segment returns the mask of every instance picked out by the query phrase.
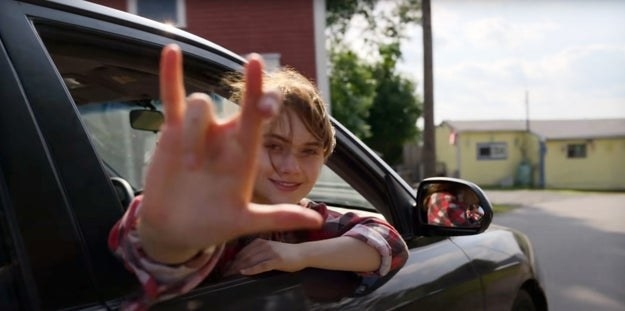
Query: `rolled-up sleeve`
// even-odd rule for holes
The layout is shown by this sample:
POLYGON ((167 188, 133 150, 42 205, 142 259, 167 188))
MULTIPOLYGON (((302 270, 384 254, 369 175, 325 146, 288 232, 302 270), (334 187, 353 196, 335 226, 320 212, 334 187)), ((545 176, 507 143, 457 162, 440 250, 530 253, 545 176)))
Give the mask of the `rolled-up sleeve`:
POLYGON ((314 240, 331 238, 338 236, 346 236, 354 238, 366 243, 377 250, 380 254, 381 262, 379 268, 375 271, 360 273, 365 276, 384 276, 401 268, 406 262, 408 258, 408 249, 402 237, 394 227, 384 220, 374 217, 361 217, 354 213, 350 212, 343 214, 330 210, 323 204, 319 203, 309 202, 308 207, 317 211, 325 217, 325 222, 321 230, 317 232, 312 231, 310 239, 314 240))
POLYGON ((143 292, 139 297, 126 301, 121 308, 125 310, 144 310, 154 303, 186 293, 192 289, 205 279, 208 274, 213 270, 219 259, 223 250, 223 245, 206 249, 202 251, 186 262, 175 265, 168 265, 151 260, 142 249, 141 243, 136 229, 138 213, 141 207, 141 196, 137 196, 133 201, 124 215, 109 232, 108 245, 112 252, 123 261, 127 269, 135 274, 143 288, 143 292))

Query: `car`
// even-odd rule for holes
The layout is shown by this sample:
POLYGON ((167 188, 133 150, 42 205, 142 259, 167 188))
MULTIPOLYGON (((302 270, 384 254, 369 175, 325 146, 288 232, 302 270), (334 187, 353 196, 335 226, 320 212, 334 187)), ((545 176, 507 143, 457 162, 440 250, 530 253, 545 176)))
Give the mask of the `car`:
MULTIPOLYGON (((158 68, 160 51, 165 44, 177 43, 184 53, 185 83, 188 92, 204 92, 212 97, 219 115, 224 117, 238 111, 238 106, 230 101, 220 81, 226 74, 242 71, 245 60, 227 49, 179 29, 85 1, 30 1, 2 0, 0 4, 0 95, 3 100, 0 120, 0 310, 88 310, 119 309, 122 301, 140 292, 139 282, 107 248, 107 235, 133 197, 141 193, 144 171, 158 138, 158 127, 162 121, 161 104, 158 98, 158 68)), ((547 310, 547 301, 531 243, 523 233, 490 224, 494 212, 483 191, 472 182, 450 178, 432 178, 422 181, 415 190, 375 153, 334 119, 337 145, 310 197, 325 203, 333 209, 384 218, 398 230, 409 248, 409 259, 402 269, 366 290, 355 288, 360 282, 353 273, 308 269, 295 273, 271 272, 251 277, 236 276, 217 281, 207 280, 188 293, 155 305, 153 309, 302 310, 354 309, 497 310, 547 310), (426 197, 435 185, 449 185, 465 187, 479 198, 479 220, 471 226, 429 224, 424 204, 426 197)))

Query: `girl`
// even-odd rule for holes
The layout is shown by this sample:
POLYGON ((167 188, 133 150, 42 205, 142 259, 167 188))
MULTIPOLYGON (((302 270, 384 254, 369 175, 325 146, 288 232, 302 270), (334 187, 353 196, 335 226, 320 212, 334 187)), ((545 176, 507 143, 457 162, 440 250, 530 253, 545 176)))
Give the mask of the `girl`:
POLYGON ((248 60, 244 81, 232 81, 233 99, 242 103, 241 115, 226 121, 215 120, 208 95, 194 93, 185 100, 182 81, 181 56, 178 46, 171 45, 164 48, 161 58, 161 93, 166 117, 158 145, 147 172, 144 193, 133 201, 123 218, 112 229, 109 238, 109 246, 138 277, 144 288, 144 296, 126 306, 137 309, 189 291, 209 275, 214 278, 237 273, 251 275, 272 270, 293 272, 309 267, 332 270, 352 271, 366 278, 380 278, 398 270, 408 258, 407 248, 398 232, 387 223, 376 218, 361 218, 352 213, 341 214, 328 210, 326 206, 305 199, 317 180, 322 167, 334 148, 334 131, 324 104, 313 84, 295 71, 286 69, 263 76, 260 56, 252 55, 248 60), (263 84, 274 91, 263 92, 263 84))

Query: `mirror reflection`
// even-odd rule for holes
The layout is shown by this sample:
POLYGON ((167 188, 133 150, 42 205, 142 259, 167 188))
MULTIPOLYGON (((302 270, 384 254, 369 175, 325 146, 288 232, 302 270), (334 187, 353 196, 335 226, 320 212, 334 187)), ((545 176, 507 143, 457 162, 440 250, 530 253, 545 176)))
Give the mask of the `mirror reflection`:
POLYGON ((424 198, 423 207, 426 211, 428 224, 432 225, 448 227, 480 227, 485 211, 480 204, 480 199, 474 191, 464 184, 447 182, 435 182, 426 185, 424 198))
POLYGON ((129 115, 131 127, 134 129, 147 131, 158 132, 160 129, 160 127, 164 121, 164 117, 163 113, 157 110, 148 110, 141 109, 137 110, 131 110, 129 115))

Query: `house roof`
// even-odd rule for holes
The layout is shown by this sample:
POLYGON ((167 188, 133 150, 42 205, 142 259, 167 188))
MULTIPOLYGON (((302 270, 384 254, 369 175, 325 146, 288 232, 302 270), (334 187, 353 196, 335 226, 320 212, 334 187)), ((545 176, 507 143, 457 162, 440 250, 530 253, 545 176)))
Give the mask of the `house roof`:
MULTIPOLYGON (((566 120, 529 120, 529 127, 530 131, 546 139, 589 139, 598 138, 625 137, 625 118, 619 119, 588 119, 566 120)), ((511 131, 525 131, 527 125, 525 120, 476 120, 472 121, 443 121, 441 125, 446 124, 458 133, 467 132, 511 131)))

